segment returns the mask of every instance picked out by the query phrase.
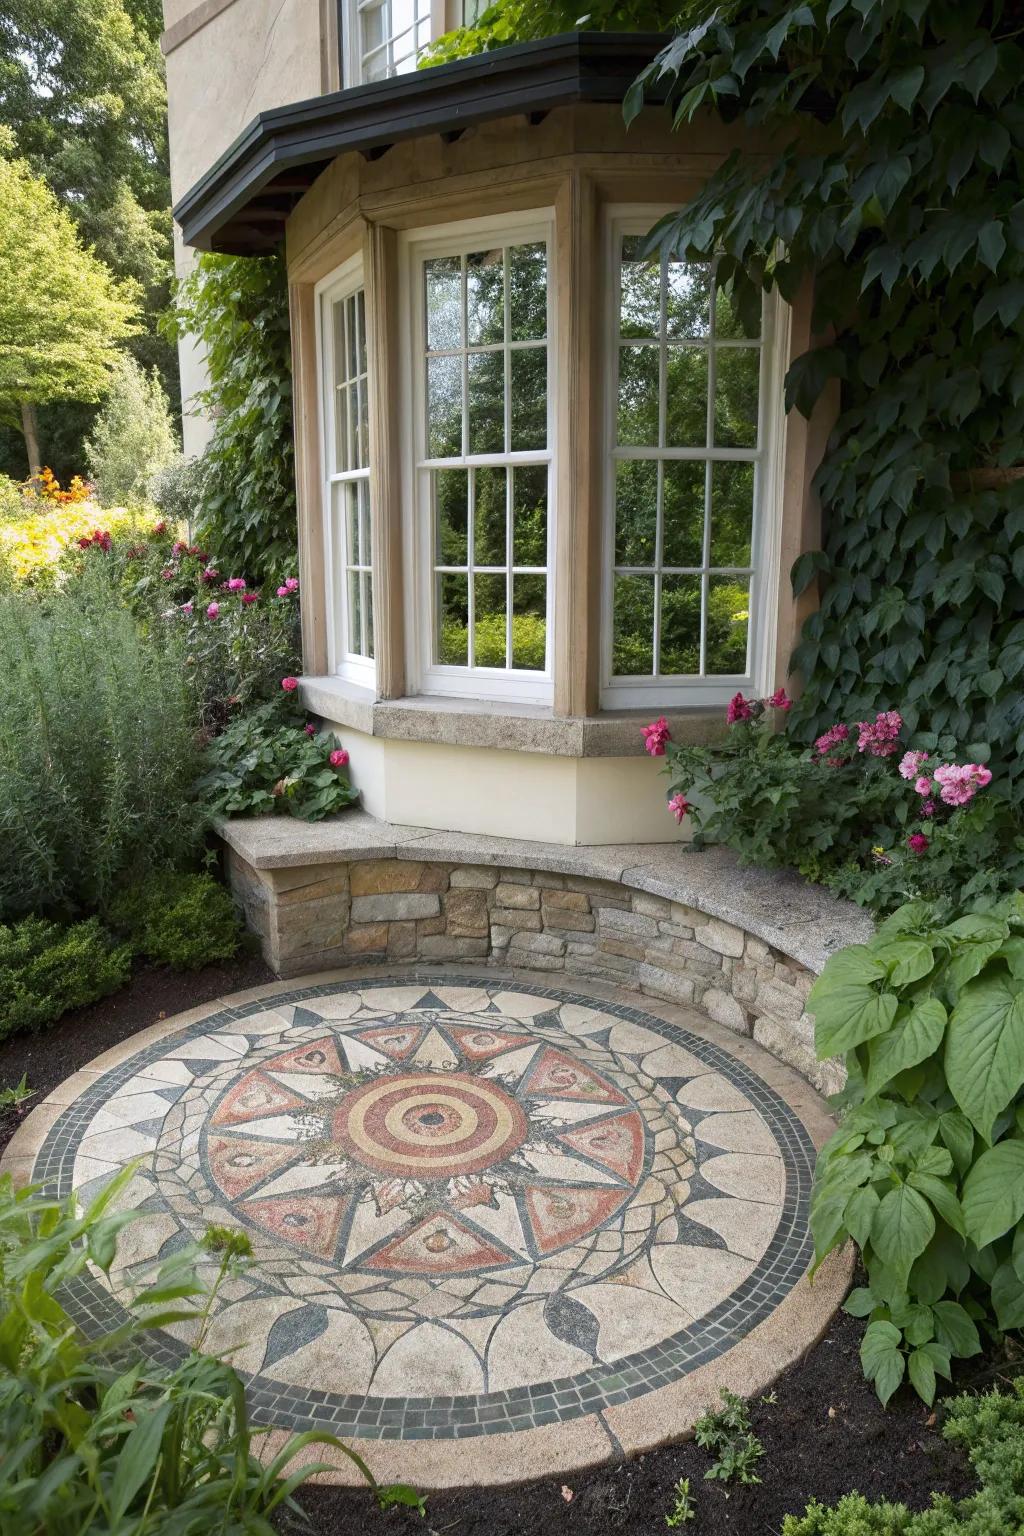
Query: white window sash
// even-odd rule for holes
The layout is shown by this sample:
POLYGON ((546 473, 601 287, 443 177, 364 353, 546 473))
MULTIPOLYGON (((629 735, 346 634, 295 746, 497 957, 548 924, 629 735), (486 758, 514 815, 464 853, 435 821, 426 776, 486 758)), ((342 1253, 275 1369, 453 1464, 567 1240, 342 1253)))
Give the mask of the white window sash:
POLYGON ((416 0, 413 22, 396 24, 392 0, 344 0, 342 23, 343 82, 346 87, 362 84, 372 79, 385 78, 415 69, 418 52, 444 30, 442 10, 440 17, 437 0, 416 0), (381 40, 368 47, 365 32, 367 16, 377 11, 382 15, 381 40), (385 61, 384 72, 371 75, 370 68, 381 61, 382 55, 385 61))
MULTIPOLYGON (((755 450, 713 446, 716 347, 749 346, 741 341, 687 342, 694 350, 708 349, 708 440, 704 448, 617 446, 621 253, 622 237, 646 234, 667 208, 638 208, 634 205, 609 208, 605 221, 605 269, 608 275, 604 325, 604 491, 600 705, 604 708, 717 707, 738 691, 768 694, 774 687, 785 429, 783 386, 789 334, 789 310, 774 295, 764 304, 760 348, 758 442, 755 450), (743 673, 696 677, 673 674, 625 676, 613 672, 614 594, 616 575, 654 576, 653 666, 659 663, 662 576, 702 575, 701 666, 705 664, 707 595, 710 589, 710 466, 717 463, 754 463, 753 518, 750 567, 714 567, 713 573, 749 577, 747 668, 743 673), (662 560, 663 518, 658 518, 658 545, 652 565, 630 566, 615 563, 616 463, 622 461, 695 462, 706 464, 704 546, 701 566, 666 566, 662 560)), ((663 314, 659 358, 659 419, 666 405, 666 347, 663 314)), ((642 339, 624 339, 624 346, 643 345, 642 339)))

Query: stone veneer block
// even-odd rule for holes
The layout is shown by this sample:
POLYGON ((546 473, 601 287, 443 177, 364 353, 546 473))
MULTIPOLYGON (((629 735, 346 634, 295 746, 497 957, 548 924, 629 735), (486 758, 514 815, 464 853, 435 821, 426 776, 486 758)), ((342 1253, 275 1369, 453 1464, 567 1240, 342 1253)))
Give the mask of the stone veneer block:
POLYGON ((441 909, 440 898, 437 894, 396 893, 392 894, 355 897, 352 901, 352 922, 364 922, 405 920, 437 916, 441 909))
POLYGON ((497 907, 530 910, 540 909, 541 901, 541 891, 531 886, 502 882, 495 887, 494 900, 497 907))

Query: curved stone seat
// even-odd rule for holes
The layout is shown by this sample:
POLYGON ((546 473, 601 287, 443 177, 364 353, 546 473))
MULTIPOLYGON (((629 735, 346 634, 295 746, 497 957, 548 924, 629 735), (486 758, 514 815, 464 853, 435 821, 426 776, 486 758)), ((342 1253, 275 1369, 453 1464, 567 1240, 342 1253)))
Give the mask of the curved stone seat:
POLYGON ((273 970, 287 978, 370 960, 476 962, 588 977, 703 1010, 711 1019, 751 1038, 802 1073, 820 1092, 833 1092, 842 1083, 841 1065, 815 1060, 812 1023, 803 1006, 815 976, 835 949, 870 937, 873 922, 865 912, 790 873, 743 867, 728 849, 696 851, 685 845, 566 846, 396 826, 357 810, 315 825, 288 818, 226 820, 218 828, 227 847, 230 882, 273 970))

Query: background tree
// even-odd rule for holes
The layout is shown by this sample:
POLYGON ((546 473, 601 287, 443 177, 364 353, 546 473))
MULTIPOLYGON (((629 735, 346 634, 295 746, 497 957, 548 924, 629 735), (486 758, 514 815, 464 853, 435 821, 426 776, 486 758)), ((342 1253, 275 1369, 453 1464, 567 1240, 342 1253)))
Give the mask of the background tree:
MULTIPOLYGON (((172 256, 164 74, 158 42, 162 21, 159 0, 5 0, 0 7, 0 122, 13 132, 16 152, 45 180, 74 221, 86 244, 119 276, 132 278, 141 286, 141 322, 129 348, 144 367, 157 367, 174 409, 178 410, 179 386, 175 351, 157 329, 156 318, 169 302, 172 256)), ((64 474, 81 469, 81 440, 91 424, 93 411, 67 401, 41 415, 51 453, 62 449, 64 474)), ((20 468, 20 445, 11 438, 0 442, 0 467, 20 468)))
POLYGON ((44 182, 32 175, 25 163, 0 155, 0 397, 7 420, 15 413, 24 438, 30 473, 40 466, 41 456, 35 414, 37 404, 60 400, 99 400, 105 393, 118 358, 117 344, 134 333, 138 288, 128 280, 118 282, 96 256, 83 246, 74 224, 44 182))
POLYGON ((84 447, 90 478, 95 482, 99 499, 106 506, 135 504, 148 498, 153 477, 176 458, 178 447, 166 397, 156 370, 146 371, 129 355, 120 359, 106 399, 97 416, 91 435, 84 447))

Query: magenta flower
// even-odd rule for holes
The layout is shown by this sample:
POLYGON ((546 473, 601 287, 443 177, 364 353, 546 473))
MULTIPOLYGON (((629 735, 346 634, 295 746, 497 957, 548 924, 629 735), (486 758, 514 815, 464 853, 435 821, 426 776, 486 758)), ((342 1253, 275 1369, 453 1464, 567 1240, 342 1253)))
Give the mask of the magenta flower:
POLYGON ((281 681, 281 688, 287 692, 292 692, 296 690, 298 686, 298 679, 293 676, 286 676, 281 681))
POLYGON ((661 716, 657 720, 642 728, 646 752, 653 757, 665 755, 666 745, 671 739, 670 731, 665 716, 661 716))
POLYGON ((929 754, 923 751, 907 751, 898 765, 898 770, 901 777, 907 780, 915 779, 920 772, 922 765, 927 762, 929 754))
POLYGON ((279 597, 284 597, 289 595, 288 590, 284 585, 277 587, 276 595, 279 597))
POLYGON ((217 620, 220 610, 218 602, 211 602, 206 609, 206 615, 209 620, 217 620))
POLYGON ((285 580, 285 588, 290 593, 297 591, 299 587, 299 583, 298 578, 290 577, 285 580))
POLYGON ((350 759, 348 751, 342 748, 331 751, 329 756, 329 760, 332 767, 339 768, 346 766, 350 759))
POLYGON ((189 601, 182 605, 181 610, 182 614, 188 617, 192 616, 194 609, 193 602, 189 601))
POLYGON ((207 567, 201 573, 201 580, 207 584, 212 584, 217 581, 220 572, 215 568, 211 567, 207 567))
POLYGON ((226 584, 228 590, 233 592, 246 590, 246 582, 244 578, 230 578, 226 584))
POLYGON ((787 695, 785 688, 778 688, 766 701, 768 707, 781 710, 785 712, 792 708, 793 702, 787 695))
POLYGON ((177 557, 179 557, 187 552, 188 547, 184 541, 178 540, 172 545, 172 554, 177 557))
POLYGON ((895 711, 879 712, 874 722, 857 722, 859 734, 858 751, 881 757, 888 756, 900 749, 898 737, 903 725, 902 717, 895 711))
POLYGON ((729 725, 751 719, 753 714, 750 703, 746 701, 741 692, 737 692, 728 703, 726 713, 726 720, 729 725))
POLYGON ((312 722, 308 722, 304 728, 305 734, 310 737, 314 736, 316 733, 316 727, 312 722))
POLYGON ((161 571, 161 577, 164 581, 168 582, 174 579, 174 572, 172 569, 166 568, 161 571))
POLYGON ((919 809, 919 815, 923 818, 930 818, 934 816, 936 808, 934 800, 930 798, 923 801, 919 809))
POLYGON ((670 811, 676 818, 677 824, 681 824, 682 820, 691 808, 691 805, 682 793, 678 792, 668 800, 668 807, 670 811))
MULTIPOLYGON (((849 734, 849 729, 844 723, 837 723, 815 740, 814 749, 818 755, 824 757, 830 752, 832 748, 848 740, 849 734)), ((844 759, 837 759, 837 761, 844 761, 844 759)))
POLYGON ((910 850, 916 854, 923 854, 929 846, 929 839, 921 833, 914 833, 907 838, 907 844, 910 850))
POLYGON ((250 605, 259 601, 259 592, 246 592, 241 595, 241 602, 244 605, 250 605))

